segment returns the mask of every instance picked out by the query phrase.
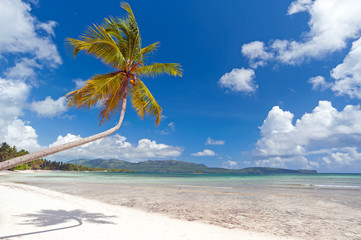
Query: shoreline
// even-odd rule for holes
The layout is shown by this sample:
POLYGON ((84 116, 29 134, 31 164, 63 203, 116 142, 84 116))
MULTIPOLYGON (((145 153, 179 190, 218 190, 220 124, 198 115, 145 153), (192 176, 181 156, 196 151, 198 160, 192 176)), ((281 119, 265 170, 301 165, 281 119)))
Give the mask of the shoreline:
MULTIPOLYGON (((103 203, 109 204, 113 207, 124 207, 129 210, 136 210, 175 220, 185 221, 192 224, 197 223, 228 229, 250 232, 255 234, 260 233, 275 237, 279 239, 302 239, 306 240, 321 239, 337 239, 341 240, 360 239, 359 217, 361 213, 361 206, 359 200, 361 192, 360 177, 355 178, 342 176, 312 178, 283 176, 279 178, 268 177, 264 176, 260 178, 226 177, 213 177, 201 178, 189 176, 157 176, 144 174, 134 175, 86 173, 48 171, 44 172, 28 171, 29 175, 22 172, 7 172, 1 177, 0 171, 0 184, 14 183, 12 187, 21 186, 36 193, 45 189, 51 191, 52 195, 59 193, 66 195, 61 199, 67 199, 72 196, 85 200, 89 199, 97 201, 90 209, 97 208, 103 203), (37 189, 30 189, 26 186, 32 186, 37 189)), ((28 209, 19 202, 20 209, 28 209)), ((187 239, 204 239, 199 237, 187 239)), ((0 223, 0 236, 2 227, 0 223)), ((48 209, 57 209, 53 207, 48 209)))
POLYGON ((75 236, 81 236, 81 239, 115 239, 121 236, 125 239, 176 239, 212 240, 227 239, 271 240, 296 239, 275 236, 270 234, 253 232, 237 229, 229 229, 194 221, 194 222, 172 218, 159 214, 146 212, 128 207, 118 206, 61 193, 41 188, 20 184, 1 182, 0 187, 0 204, 1 208, 0 215, 0 239, 11 239, 18 237, 25 239, 71 239, 75 236))

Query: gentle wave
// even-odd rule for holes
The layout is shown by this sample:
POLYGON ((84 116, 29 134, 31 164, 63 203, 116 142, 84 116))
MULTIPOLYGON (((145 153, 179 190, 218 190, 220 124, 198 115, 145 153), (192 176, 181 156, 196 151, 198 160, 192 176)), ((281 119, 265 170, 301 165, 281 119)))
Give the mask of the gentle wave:
POLYGON ((324 188, 350 188, 357 189, 361 189, 361 186, 357 186, 341 185, 312 185, 311 183, 311 186, 319 187, 324 188))
MULTIPOLYGON (((208 187, 210 186, 204 185, 173 185, 176 187, 194 188, 203 188, 208 187)), ((212 188, 221 189, 232 189, 235 187, 230 187, 216 186, 212 186, 212 188)))

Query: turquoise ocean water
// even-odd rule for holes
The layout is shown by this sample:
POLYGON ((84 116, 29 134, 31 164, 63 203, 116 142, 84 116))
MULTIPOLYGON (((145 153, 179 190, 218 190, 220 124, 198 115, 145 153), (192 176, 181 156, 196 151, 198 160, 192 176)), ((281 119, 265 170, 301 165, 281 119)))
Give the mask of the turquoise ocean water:
POLYGON ((163 173, 127 173, 105 172, 72 172, 51 171, 47 172, 26 173, 6 175, 0 177, 0 181, 6 181, 27 184, 56 190, 58 188, 62 186, 69 188, 77 185, 81 186, 84 184, 102 188, 108 185, 113 188, 117 188, 117 185, 121 186, 138 187, 163 187, 168 188, 205 189, 221 192, 239 192, 260 190, 297 191, 310 191, 342 193, 348 192, 356 195, 361 194, 361 174, 306 174, 258 175, 220 174, 185 174, 163 173))
POLYGON ((218 187, 241 188, 291 188, 300 190, 305 189, 344 190, 361 191, 361 174, 285 174, 275 175, 263 174, 251 175, 229 174, 186 174, 164 173, 128 173, 106 172, 73 172, 51 171, 41 172, 23 173, 1 176, 0 181, 21 182, 33 185, 51 185, 60 183, 63 184, 67 183, 72 184, 78 183, 111 184, 148 185, 159 185, 193 187, 218 187))

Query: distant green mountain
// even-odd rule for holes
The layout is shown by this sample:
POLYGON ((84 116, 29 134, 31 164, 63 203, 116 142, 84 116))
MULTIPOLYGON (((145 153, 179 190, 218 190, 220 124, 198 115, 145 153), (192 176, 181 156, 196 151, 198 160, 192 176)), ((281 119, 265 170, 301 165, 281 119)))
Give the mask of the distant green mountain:
POLYGON ((181 161, 170 160, 158 161, 148 161, 136 163, 131 163, 126 161, 114 159, 95 159, 91 160, 85 159, 79 159, 77 160, 68 161, 71 163, 88 167, 100 168, 113 169, 125 169, 138 172, 161 173, 216 173, 220 174, 224 173, 247 174, 301 174, 299 173, 308 174, 318 173, 316 170, 295 170, 275 168, 254 167, 235 170, 236 169, 212 168, 208 167, 203 164, 199 164, 181 161))

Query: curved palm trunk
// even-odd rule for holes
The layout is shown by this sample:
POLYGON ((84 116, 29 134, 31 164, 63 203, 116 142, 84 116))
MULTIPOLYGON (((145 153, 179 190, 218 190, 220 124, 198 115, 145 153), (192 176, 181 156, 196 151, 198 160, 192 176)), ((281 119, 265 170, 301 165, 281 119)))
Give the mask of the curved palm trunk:
POLYGON ((71 142, 56 146, 50 147, 49 148, 32 153, 22 156, 11 159, 0 163, 0 171, 9 169, 18 165, 32 161, 52 154, 69 149, 91 142, 105 137, 117 131, 120 127, 124 118, 126 106, 127 98, 126 91, 122 100, 122 105, 120 117, 117 125, 114 127, 106 131, 81 139, 71 142))

